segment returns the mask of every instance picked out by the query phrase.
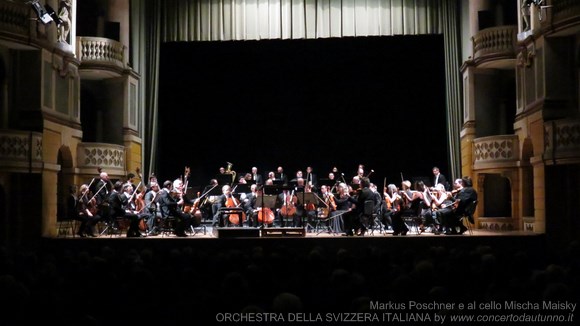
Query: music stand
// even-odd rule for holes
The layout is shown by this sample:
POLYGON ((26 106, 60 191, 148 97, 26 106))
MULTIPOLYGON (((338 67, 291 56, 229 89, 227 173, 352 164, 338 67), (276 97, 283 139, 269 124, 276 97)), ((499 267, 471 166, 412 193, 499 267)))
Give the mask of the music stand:
POLYGON ((336 180, 331 180, 327 178, 320 178, 318 184, 322 186, 323 185, 332 187, 335 184, 336 180))
MULTIPOLYGON (((265 203, 264 200, 265 196, 273 195, 274 201, 274 205, 270 207, 271 206, 266 206, 269 208, 274 208, 276 203, 277 196, 284 190, 287 190, 294 189, 290 186, 286 186, 281 183, 277 184, 271 185, 264 185, 262 189, 262 194, 257 199, 256 207, 260 207, 258 204, 258 199, 259 201, 261 197, 261 199, 260 203, 265 203)), ((265 227, 265 224, 263 220, 262 227, 265 227)))
POLYGON ((231 185, 233 182, 233 174, 230 174, 226 173, 224 174, 217 174, 215 178, 218 182, 219 185, 231 185))
POLYGON ((195 198, 199 197, 200 194, 197 193, 201 190, 201 186, 193 186, 187 188, 185 194, 187 198, 195 198))
POLYGON ((235 191, 232 192, 234 193, 249 193, 251 192, 250 185, 248 184, 237 184, 237 185, 233 187, 235 187, 235 191))

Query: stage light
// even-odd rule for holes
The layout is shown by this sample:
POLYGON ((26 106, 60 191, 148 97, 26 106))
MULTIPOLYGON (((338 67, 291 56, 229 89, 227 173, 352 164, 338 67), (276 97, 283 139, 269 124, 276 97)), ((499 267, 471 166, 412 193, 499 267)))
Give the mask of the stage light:
POLYGON ((39 20, 44 24, 49 24, 53 21, 58 25, 62 24, 62 21, 55 11, 51 8, 48 4, 44 6, 39 3, 39 0, 33 0, 26 3, 31 4, 37 15, 39 20))

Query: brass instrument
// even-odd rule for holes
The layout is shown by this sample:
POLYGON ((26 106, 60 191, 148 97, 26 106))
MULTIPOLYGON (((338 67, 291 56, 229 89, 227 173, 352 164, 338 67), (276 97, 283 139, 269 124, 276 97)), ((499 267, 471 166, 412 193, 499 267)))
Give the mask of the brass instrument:
POLYGON ((236 178, 236 173, 233 169, 232 171, 233 163, 227 162, 227 167, 225 173, 226 174, 231 174, 232 176, 232 180, 231 184, 232 186, 235 182, 236 178))

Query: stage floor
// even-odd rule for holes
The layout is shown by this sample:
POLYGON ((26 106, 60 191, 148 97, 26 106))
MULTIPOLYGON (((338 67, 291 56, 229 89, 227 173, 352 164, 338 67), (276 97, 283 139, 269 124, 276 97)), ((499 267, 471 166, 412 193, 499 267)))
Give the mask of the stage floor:
MULTIPOLYGON (((429 237, 443 237, 447 238, 462 237, 517 236, 534 236, 539 234, 528 231, 509 231, 476 229, 466 231, 463 235, 453 235, 435 234, 428 229, 424 232, 419 232, 415 229, 410 230, 405 236, 399 235, 393 235, 393 231, 389 229, 385 230, 369 230, 362 236, 354 236, 348 237, 342 232, 336 232, 326 229, 316 229, 312 227, 301 228, 287 227, 269 227, 265 228, 259 227, 213 227, 209 225, 204 225, 205 228, 197 228, 195 232, 188 231, 186 237, 179 237, 169 232, 164 233, 153 236, 144 236, 140 238, 130 238, 134 239, 207 239, 232 238, 278 238, 282 237, 301 238, 376 238, 411 238, 418 237, 422 238, 429 237)), ((96 237, 88 237, 82 238, 71 232, 67 232, 58 236, 60 238, 98 239, 126 238, 126 232, 110 232, 106 231, 96 237)))

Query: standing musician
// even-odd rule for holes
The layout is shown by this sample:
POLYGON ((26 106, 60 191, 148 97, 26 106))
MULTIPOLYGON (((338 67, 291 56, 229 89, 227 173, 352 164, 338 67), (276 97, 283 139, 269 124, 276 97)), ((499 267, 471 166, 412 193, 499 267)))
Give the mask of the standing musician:
POLYGON ((306 169, 306 184, 312 187, 312 191, 316 192, 317 191, 318 183, 317 177, 315 173, 313 173, 313 168, 310 166, 309 165, 306 169))
POLYGON ((96 237, 94 227, 101 218, 97 211, 96 199, 93 195, 92 197, 88 185, 84 184, 80 186, 78 197, 78 201, 76 205, 77 211, 77 219, 81 221, 81 224, 77 233, 81 237, 89 236, 92 237, 96 237))
POLYGON ((282 166, 280 166, 277 168, 277 172, 275 175, 276 180, 282 180, 282 184, 285 185, 289 184, 288 183, 288 178, 286 174, 285 175, 284 170, 282 166))
POLYGON ((353 204, 350 200, 350 196, 349 187, 344 182, 338 183, 337 190, 338 195, 335 198, 336 210, 330 213, 330 217, 332 220, 332 228, 335 233, 343 232, 344 228, 344 220, 343 216, 353 209, 353 204))
POLYGON ((252 179, 256 185, 262 185, 263 183, 263 179, 262 175, 258 173, 258 168, 256 167, 252 167, 251 170, 252 179))
POLYGON ((349 201, 353 202, 355 205, 354 209, 349 212, 345 214, 344 225, 345 223, 345 235, 350 236, 354 235, 355 230, 357 235, 362 236, 366 231, 366 223, 364 215, 363 217, 364 209, 364 205, 365 201, 369 200, 373 201, 374 205, 372 206, 376 206, 375 200, 375 196, 370 188, 370 181, 368 177, 363 177, 360 181, 361 188, 357 191, 356 195, 350 197, 349 201))

